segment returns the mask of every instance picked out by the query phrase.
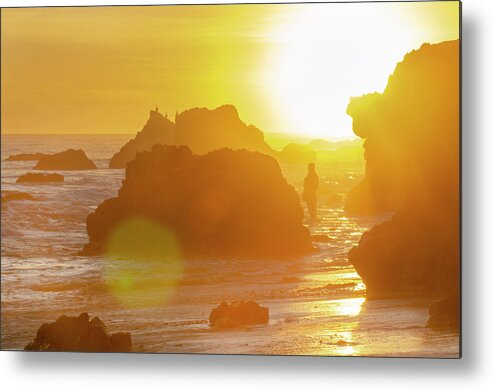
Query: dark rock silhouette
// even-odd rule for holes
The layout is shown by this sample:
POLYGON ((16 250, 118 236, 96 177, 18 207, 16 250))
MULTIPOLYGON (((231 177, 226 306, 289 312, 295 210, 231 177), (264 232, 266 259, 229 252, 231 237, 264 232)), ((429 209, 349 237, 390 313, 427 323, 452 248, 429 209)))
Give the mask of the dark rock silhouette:
POLYGON ((149 152, 138 153, 136 159, 128 164, 124 181, 117 197, 105 201, 86 219, 89 242, 81 252, 87 255, 103 253, 108 237, 121 222, 131 217, 138 216, 150 218, 172 231, 185 255, 199 255, 220 257, 257 258, 291 258, 305 255, 313 251, 309 233, 302 223, 303 213, 296 191, 285 180, 275 159, 262 153, 224 149, 214 151, 202 156, 193 155, 188 147, 157 145, 149 152))
POLYGON ((7 202, 21 200, 26 200, 33 201, 37 199, 31 195, 27 193, 21 192, 12 192, 4 194, 1 198, 1 202, 7 202))
POLYGON ((450 328, 458 330, 460 323, 460 312, 459 307, 460 303, 460 299, 458 294, 454 294, 438 301, 434 303, 430 306, 429 311, 430 316, 427 323, 427 327, 434 328, 450 328))
POLYGON ((459 103, 458 82, 459 76, 458 41, 450 41, 432 45, 425 44, 418 50, 408 53, 396 67, 383 94, 375 93, 351 99, 346 112, 353 118, 353 131, 364 140, 366 165, 364 180, 347 195, 346 211, 356 214, 374 214, 382 212, 396 211, 406 203, 432 203, 438 197, 446 196, 444 188, 457 188, 458 176, 458 143, 459 103))
POLYGON ((7 158, 6 161, 37 161, 42 158, 46 156, 48 156, 48 154, 42 153, 30 153, 24 154, 25 153, 22 154, 12 155, 7 158))
POLYGON ((317 161, 317 154, 309 145, 292 143, 285 146, 280 153, 278 157, 280 162, 291 163, 304 163, 302 164, 312 163, 317 161))
POLYGON ((20 176, 16 181, 16 183, 43 183, 60 182, 64 182, 64 178, 62 175, 53 173, 54 174, 32 173, 27 173, 25 174, 20 176))
POLYGON ((224 105, 212 110, 205 108, 193 108, 177 114, 174 123, 156 111, 151 111, 149 119, 144 127, 135 138, 122 147, 120 151, 113 156, 109 164, 109 168, 125 168, 127 163, 135 158, 137 152, 148 151, 156 144, 171 145, 187 145, 195 154, 204 154, 214 150, 226 147, 233 149, 244 149, 261 152, 272 155, 276 154, 265 141, 262 131, 251 125, 247 125, 241 120, 235 107, 231 105, 224 105))
POLYGON ((458 222, 453 220, 457 215, 451 217, 451 213, 437 210, 434 215, 415 209, 405 209, 397 213, 391 220, 378 225, 363 234, 357 246, 350 250, 348 258, 366 285, 368 298, 372 298, 421 295, 426 296, 439 296, 449 291, 457 291, 459 284, 458 222))
POLYGON ((95 165, 86 155, 82 150, 70 149, 62 152, 45 156, 38 160, 37 164, 35 165, 34 169, 39 170, 87 170, 96 169, 95 165))
POLYGON ((131 352, 132 344, 130 333, 118 333, 110 335, 105 325, 98 317, 93 317, 90 321, 88 313, 82 313, 77 317, 73 317, 62 315, 54 322, 43 324, 38 330, 35 339, 26 346, 24 350, 31 351, 62 351, 85 352, 131 352))
POLYGON ((138 152, 146 151, 150 151, 154 145, 161 144, 167 144, 172 145, 176 144, 176 132, 174 123, 172 122, 157 111, 150 111, 149 119, 141 131, 137 133, 136 137, 123 146, 110 160, 109 167, 113 169, 126 167, 127 162, 132 161, 138 152))
POLYGON ((312 235, 311 238, 312 242, 325 243, 332 241, 332 240, 328 235, 324 234, 315 234, 317 235, 312 235))
POLYGON ((223 302, 217 307, 212 310, 209 317, 209 324, 214 327, 221 328, 232 328, 247 325, 267 324, 269 321, 269 309, 261 306, 257 303, 253 301, 241 301, 237 302, 233 302, 230 304, 223 302))
POLYGON ((407 54, 402 62, 398 64, 383 94, 373 94, 351 99, 347 112, 353 117, 354 132, 365 139, 366 177, 349 195, 346 210, 359 213, 374 213, 386 211, 397 211, 392 220, 376 226, 363 235, 358 245, 350 251, 348 257, 365 283, 368 297, 411 295, 443 296, 458 291, 459 281, 459 95, 458 40, 433 45, 425 44, 418 50, 407 54))

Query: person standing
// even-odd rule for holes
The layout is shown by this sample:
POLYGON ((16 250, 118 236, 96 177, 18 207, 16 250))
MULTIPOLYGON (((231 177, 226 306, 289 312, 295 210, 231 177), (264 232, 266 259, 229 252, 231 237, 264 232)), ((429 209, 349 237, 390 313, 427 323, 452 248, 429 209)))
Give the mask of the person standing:
POLYGON ((310 216, 310 220, 313 222, 317 220, 317 192, 319 185, 319 178, 315 170, 315 164, 311 162, 308 166, 308 174, 304 180, 304 184, 303 199, 306 202, 310 216))

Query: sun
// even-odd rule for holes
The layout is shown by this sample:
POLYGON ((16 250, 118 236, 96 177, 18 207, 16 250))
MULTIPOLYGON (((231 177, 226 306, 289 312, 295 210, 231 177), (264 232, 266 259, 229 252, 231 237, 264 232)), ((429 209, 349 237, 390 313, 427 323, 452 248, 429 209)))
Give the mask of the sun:
POLYGON ((273 34, 278 44, 269 62, 271 71, 270 85, 273 101, 277 102, 279 112, 284 112, 285 128, 292 132, 310 137, 339 138, 352 138, 351 118, 346 115, 346 108, 350 97, 383 90, 395 66, 407 52, 419 48, 423 42, 435 42, 457 38, 458 6, 454 3, 444 4, 421 4, 358 3, 353 6, 346 4, 313 4, 308 7, 293 7, 273 34), (457 13, 452 12, 447 19, 443 19, 444 9, 457 9, 457 13))

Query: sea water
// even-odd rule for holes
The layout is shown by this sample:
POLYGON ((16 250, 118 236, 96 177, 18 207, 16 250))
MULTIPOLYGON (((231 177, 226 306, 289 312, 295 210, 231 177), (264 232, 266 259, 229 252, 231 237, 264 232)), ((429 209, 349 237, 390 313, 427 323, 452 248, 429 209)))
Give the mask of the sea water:
MULTIPOLYGON (((319 222, 307 225, 313 234, 328 234, 330 241, 317 244, 319 252, 301 259, 288 261, 199 259, 183 259, 184 272, 162 304, 142 307, 115 294, 108 282, 107 270, 116 265, 106 257, 84 257, 76 255, 88 240, 85 223, 87 215, 106 199, 116 196, 124 175, 124 170, 108 169, 109 158, 132 137, 128 135, 2 135, 2 161, 1 176, 2 192, 17 191, 27 192, 35 197, 36 201, 14 201, 3 203, 1 213, 1 251, 2 305, 1 340, 3 349, 21 349, 34 338, 37 328, 44 322, 54 321, 60 314, 77 315, 83 312, 98 316, 104 321, 111 332, 131 331, 135 352, 234 353, 286 355, 397 356, 457 357, 459 350, 458 333, 425 328, 430 302, 426 300, 366 300, 364 284, 347 259, 347 252, 357 244, 362 233, 389 216, 361 219, 346 216, 342 209, 345 194, 364 175, 362 166, 340 164, 336 167, 319 163, 317 167, 321 182, 319 198, 319 222), (82 149, 97 164, 98 170, 61 172, 65 178, 64 184, 16 184, 15 179, 32 169, 36 162, 9 162, 4 160, 11 154, 40 152, 55 153, 69 148, 82 149), (209 328, 208 319, 211 309, 223 301, 242 300, 254 300, 269 309, 271 322, 267 325, 227 330, 209 328)), ((300 194, 307 167, 298 165, 282 165, 282 172, 300 194)), ((135 264, 136 274, 142 268, 141 264, 135 264)), ((154 275, 165 280, 167 275, 154 275)))

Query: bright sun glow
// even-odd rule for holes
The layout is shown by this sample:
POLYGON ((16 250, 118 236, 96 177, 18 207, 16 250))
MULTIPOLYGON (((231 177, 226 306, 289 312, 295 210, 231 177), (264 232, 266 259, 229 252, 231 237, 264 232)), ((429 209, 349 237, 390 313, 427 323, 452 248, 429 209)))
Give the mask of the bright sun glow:
POLYGON ((456 38, 457 28, 451 30, 447 25, 457 23, 458 16, 457 12, 450 13, 449 18, 434 18, 444 14, 443 4, 432 3, 433 7, 410 4, 370 4, 356 4, 353 8, 347 4, 313 5, 300 9, 292 9, 292 15, 274 34, 280 45, 273 58, 271 78, 273 101, 279 102, 279 111, 286 113, 285 129, 309 136, 341 138, 353 137, 350 117, 346 115, 346 108, 350 97, 373 92, 382 92, 386 85, 388 77, 393 71, 397 62, 401 61, 406 53, 421 46, 425 42, 436 42, 456 38), (424 6, 429 8, 425 15, 424 6))

